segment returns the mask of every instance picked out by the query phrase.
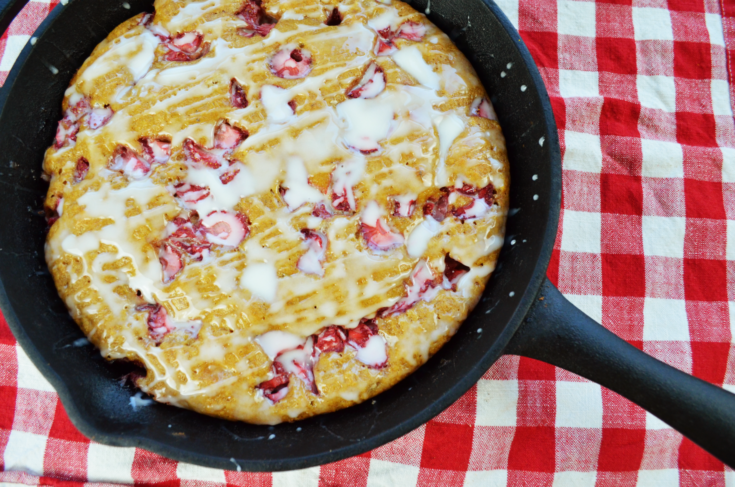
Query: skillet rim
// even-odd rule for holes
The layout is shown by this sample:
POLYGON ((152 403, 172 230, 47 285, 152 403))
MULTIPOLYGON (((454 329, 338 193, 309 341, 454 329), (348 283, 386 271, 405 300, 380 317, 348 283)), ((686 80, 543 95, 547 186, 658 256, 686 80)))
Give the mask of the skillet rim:
MULTIPOLYGON (((550 100, 537 66, 520 35, 499 7, 491 0, 479 0, 495 17, 512 40, 533 82, 533 93, 537 95, 542 108, 548 154, 550 177, 548 183, 549 199, 542 242, 535 265, 514 313, 503 327, 503 331, 471 369, 450 388, 446 389, 438 399, 396 426, 333 450, 315 454, 306 453, 297 457, 262 460, 230 459, 195 452, 139 434, 109 434, 100 431, 82 415, 67 382, 47 363, 41 353, 35 346, 18 319, 9 300, 2 280, 0 280, 0 308, 17 341, 35 365, 56 391, 72 423, 87 437, 97 442, 114 446, 142 448, 175 460, 229 470, 260 471, 278 471, 299 469, 330 463, 366 452, 398 438, 421 426, 446 409, 470 389, 502 354, 528 313, 546 277, 546 273, 556 238, 561 202, 561 156, 557 128, 550 100)), ((29 41, 17 58, 0 92, 0 118, 4 115, 7 100, 34 47, 29 41)), ((40 41, 66 7, 60 3, 49 14, 32 35, 40 41)), ((508 251, 508 245, 504 245, 499 262, 508 251)), ((416 0, 404 0, 415 6, 416 0)))

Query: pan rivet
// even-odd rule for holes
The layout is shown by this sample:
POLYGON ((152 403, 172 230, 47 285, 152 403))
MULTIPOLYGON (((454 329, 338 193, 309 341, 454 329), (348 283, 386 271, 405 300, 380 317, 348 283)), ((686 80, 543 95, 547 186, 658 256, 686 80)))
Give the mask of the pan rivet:
POLYGON ((539 140, 539 144, 542 148, 543 146, 545 141, 545 137, 543 135, 539 140))
POLYGON ((274 439, 276 435, 275 434, 271 434, 268 438, 270 440, 274 439))
POLYGON ((512 240, 510 243, 511 245, 515 245, 516 244, 516 240, 512 240))
POLYGON ((527 86, 525 85, 521 85, 520 90, 522 91, 520 92, 525 92, 527 88, 527 86))
POLYGON ((506 76, 506 72, 504 70, 503 73, 502 71, 500 75, 502 79, 503 78, 506 76))
POLYGON ((533 200, 535 201, 539 199, 539 198, 538 194, 537 194, 533 196, 533 200))
POLYGON ((302 428, 301 427, 297 427, 296 430, 297 432, 301 432, 302 430, 302 428))
POLYGON ((482 328, 478 328, 477 331, 477 333, 482 333, 483 329, 482 328))
POLYGON ((539 175, 535 174, 532 176, 532 180, 534 181, 538 180, 538 176, 539 175))
POLYGON ((515 294, 516 293, 512 291, 509 293, 509 297, 513 297, 515 294))

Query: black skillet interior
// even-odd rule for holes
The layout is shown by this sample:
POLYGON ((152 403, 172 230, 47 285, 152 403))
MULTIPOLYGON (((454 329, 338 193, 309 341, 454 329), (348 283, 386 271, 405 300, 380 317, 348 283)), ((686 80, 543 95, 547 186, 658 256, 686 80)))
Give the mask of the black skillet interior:
MULTIPOLYGON (((55 289, 44 260, 45 223, 41 211, 47 185, 41 178, 41 163, 61 115, 61 100, 72 76, 92 50, 116 25, 137 13, 152 8, 152 0, 74 0, 55 9, 35 34, 39 40, 23 50, 0 96, 0 222, 0 304, 14 334, 39 369, 57 389, 72 421, 87 436, 101 443, 124 446, 138 446, 175 459, 218 468, 270 471, 302 468, 345 458, 372 449, 411 431, 442 411, 467 391, 496 360, 525 315, 542 281, 555 236, 560 196, 560 162, 557 135, 548 97, 536 68, 520 37, 495 4, 487 0, 433 0, 429 18, 452 37, 476 68, 493 101, 505 133, 511 164, 511 208, 505 248, 481 303, 453 339, 415 374, 385 393, 361 405, 297 423, 268 427, 229 422, 159 404, 133 409, 129 400, 136 391, 120 384, 120 377, 127 372, 126 365, 106 363, 91 346, 72 346, 83 335, 68 314, 55 289)), ((426 0, 409 1, 422 12, 427 8, 426 0)))

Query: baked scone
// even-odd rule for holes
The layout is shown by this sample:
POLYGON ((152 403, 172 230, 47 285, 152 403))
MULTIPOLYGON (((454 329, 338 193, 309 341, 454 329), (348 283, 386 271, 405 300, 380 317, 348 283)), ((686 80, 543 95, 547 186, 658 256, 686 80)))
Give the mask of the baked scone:
POLYGON ((45 255, 57 287, 77 323, 106 358, 134 360, 147 370, 136 385, 158 401, 229 419, 268 424, 292 421, 350 406, 384 391, 419 367, 454 334, 480 297, 503 243, 509 176, 504 139, 488 96, 470 64, 444 33, 404 2, 369 0, 155 0, 155 14, 141 14, 119 25, 85 62, 68 88, 54 145, 47 150, 43 168, 51 183, 45 205, 50 224, 45 255))

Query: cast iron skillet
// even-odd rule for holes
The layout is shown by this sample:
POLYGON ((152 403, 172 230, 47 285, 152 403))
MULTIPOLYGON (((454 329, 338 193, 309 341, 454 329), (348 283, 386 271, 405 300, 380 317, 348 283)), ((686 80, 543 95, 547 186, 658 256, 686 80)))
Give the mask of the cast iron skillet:
MULTIPOLYGON (((120 22, 152 6, 152 0, 75 0, 55 8, 36 33, 37 42, 26 45, 0 94, 0 305, 17 340, 58 392, 71 419, 86 437, 105 444, 141 447, 177 460, 211 467, 257 471, 291 470, 336 461, 377 447, 411 431, 441 412, 467 391, 502 354, 517 354, 540 359, 591 379, 639 404, 729 465, 735 467, 735 395, 687 375, 642 353, 594 322, 564 299, 545 277, 557 229, 561 192, 561 168, 558 138, 549 99, 534 62, 513 26, 491 0, 433 0, 429 18, 451 36, 472 62, 491 96, 505 133, 511 164, 511 205, 506 241, 496 270, 479 305, 452 340, 412 376, 374 399, 355 407, 292 424, 270 427, 228 422, 158 403, 134 410, 129 403, 134 391, 119 383, 127 367, 106 362, 89 346, 73 346, 83 335, 70 317, 55 289, 43 257, 45 223, 39 212, 48 185, 40 177, 43 153, 53 140, 64 91, 74 73, 94 48, 120 22)), ((0 0, 0 27, 4 29, 27 0, 0 0)), ((419 10, 427 8, 426 0, 409 1, 419 10)))

